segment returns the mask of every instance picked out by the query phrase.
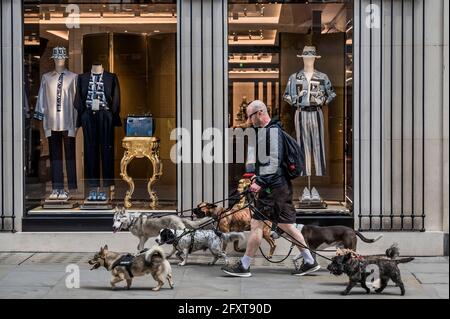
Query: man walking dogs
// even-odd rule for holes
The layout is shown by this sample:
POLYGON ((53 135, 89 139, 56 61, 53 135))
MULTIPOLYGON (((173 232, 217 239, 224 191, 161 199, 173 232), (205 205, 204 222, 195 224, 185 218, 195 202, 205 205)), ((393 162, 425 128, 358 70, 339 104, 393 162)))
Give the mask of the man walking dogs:
POLYGON ((320 267, 306 247, 305 241, 300 231, 294 225, 296 221, 296 213, 292 201, 292 182, 287 178, 283 167, 284 153, 283 133, 279 121, 273 120, 269 116, 266 105, 261 101, 255 100, 246 109, 248 120, 257 130, 257 146, 253 148, 255 164, 255 176, 250 187, 250 191, 259 194, 255 204, 257 209, 262 215, 255 212, 251 221, 251 229, 245 254, 236 264, 222 267, 222 271, 231 276, 246 277, 251 277, 250 265, 261 242, 263 234, 264 220, 270 219, 274 222, 284 231, 304 246, 297 246, 305 260, 299 270, 292 274, 302 276, 317 271, 320 267), (257 149, 263 146, 267 154, 264 162, 262 162, 257 149))

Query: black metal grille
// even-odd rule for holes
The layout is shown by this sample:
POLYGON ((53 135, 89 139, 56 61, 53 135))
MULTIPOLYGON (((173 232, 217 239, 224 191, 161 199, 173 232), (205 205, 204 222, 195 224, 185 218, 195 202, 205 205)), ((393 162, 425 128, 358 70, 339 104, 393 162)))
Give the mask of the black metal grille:
MULTIPOLYGON (((424 182, 425 172, 425 65, 426 58, 425 49, 425 34, 426 30, 425 11, 425 1, 421 1, 422 21, 421 31, 423 35, 422 52, 422 98, 420 102, 413 94, 411 106, 404 102, 405 73, 411 74, 414 80, 417 58, 414 49, 420 44, 416 44, 415 12, 418 8, 415 0, 401 0, 401 7, 400 12, 394 8, 394 3, 400 4, 400 1, 392 0, 384 0, 375 2, 380 6, 380 41, 374 42, 373 28, 369 28, 370 53, 368 57, 370 65, 369 85, 370 89, 370 99, 369 166, 369 185, 368 212, 364 212, 362 201, 368 198, 362 198, 362 154, 361 137, 362 81, 367 76, 362 73, 362 60, 366 58, 362 53, 362 33, 365 8, 367 4, 375 4, 373 0, 367 1, 359 0, 359 120, 359 156, 359 231, 425 231, 425 186, 424 182), (394 60, 394 29, 397 23, 401 23, 401 59, 400 63, 401 73, 401 104, 395 104, 393 97, 394 91, 393 87, 395 64, 399 62, 394 60), (406 171, 404 165, 405 159, 405 144, 404 115, 412 111, 412 117, 411 170, 406 171), (400 108, 401 118, 401 138, 400 142, 401 154, 400 159, 393 158, 394 144, 393 130, 394 126, 393 113, 394 108, 400 108), (388 180, 383 175, 383 128, 390 124, 390 176, 388 180), (373 210, 373 180, 374 176, 373 163, 376 159, 380 161, 381 168, 379 172, 380 210, 374 214, 373 210), (383 96, 384 81, 390 81, 390 117, 390 121, 383 121, 383 96), (383 51, 383 36, 390 32, 390 74, 383 73, 383 59, 387 53, 383 51), (394 191, 394 175, 395 169, 393 164, 400 160, 400 198, 395 198, 394 191), (415 125, 416 113, 416 105, 421 105, 422 135, 417 137, 415 125), (372 132, 373 112, 378 106, 380 113, 380 133, 372 132), (405 54, 407 49, 405 39, 408 31, 412 39, 411 65, 406 64, 405 54), (410 30, 405 28, 405 3, 412 7, 412 26, 410 30), (380 70, 373 71, 373 52, 380 46, 380 70), (383 205, 383 188, 387 184, 390 188, 390 206, 383 205), (405 194, 405 173, 411 174, 411 194, 405 194), (421 188, 421 206, 415 205, 414 195, 417 188, 421 188), (379 92, 373 91, 379 85, 373 81, 373 72, 380 72, 381 70, 379 92), (417 138, 421 138, 422 154, 416 157, 415 142, 417 138), (390 12, 390 30, 386 30, 383 13, 387 11, 390 12), (378 133, 381 147, 377 150, 372 143, 378 133), (373 94, 379 94, 380 105, 375 106, 373 102, 373 94), (421 162, 421 170, 417 172, 415 163, 419 157, 421 162), (416 174, 422 174, 422 183, 416 184, 416 174), (411 209, 407 210, 405 204, 407 200, 411 201, 411 209), (400 208, 395 210, 394 203, 398 203, 400 208)), ((416 91, 415 83, 413 79, 412 84, 412 92, 416 91)))

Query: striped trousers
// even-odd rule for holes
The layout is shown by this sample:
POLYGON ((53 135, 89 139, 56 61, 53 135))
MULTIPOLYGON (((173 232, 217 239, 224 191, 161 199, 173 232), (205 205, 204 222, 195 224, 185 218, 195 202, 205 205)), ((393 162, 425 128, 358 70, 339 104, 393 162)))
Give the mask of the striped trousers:
POLYGON ((295 126, 297 138, 297 141, 305 152, 305 169, 304 176, 312 176, 312 158, 314 158, 315 172, 315 176, 324 176, 326 173, 325 147, 324 142, 324 122, 323 113, 321 109, 314 111, 301 111, 298 107, 295 116, 295 126))

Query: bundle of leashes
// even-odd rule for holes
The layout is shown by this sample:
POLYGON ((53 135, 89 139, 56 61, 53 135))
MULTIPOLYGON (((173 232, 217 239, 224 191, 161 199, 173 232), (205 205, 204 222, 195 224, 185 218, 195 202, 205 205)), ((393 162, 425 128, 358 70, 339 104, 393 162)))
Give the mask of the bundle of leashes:
MULTIPOLYGON (((176 240, 186 235, 196 231, 216 222, 218 223, 216 228, 217 228, 220 220, 236 213, 247 208, 249 208, 252 213, 264 218, 262 219, 263 223, 269 227, 272 226, 266 222, 271 219, 263 213, 254 205, 252 204, 256 202, 256 197, 249 189, 237 195, 212 203, 214 205, 225 202, 231 199, 240 199, 245 196, 247 197, 247 204, 239 209, 233 210, 233 206, 228 207, 220 216, 217 220, 211 219, 199 225, 196 229, 186 230, 181 235, 176 238, 176 240)), ((307 249, 319 256, 331 262, 331 259, 321 254, 316 250, 312 250, 306 245, 301 243, 291 235, 285 232, 279 236, 291 243, 291 247, 286 257, 278 261, 274 261, 265 256, 260 247, 260 251, 265 259, 272 263, 280 263, 287 259, 291 253, 294 246, 299 246, 305 249, 307 249)), ((200 208, 192 208, 180 212, 178 212, 182 214, 186 212, 191 212, 193 216, 195 210, 200 208)))

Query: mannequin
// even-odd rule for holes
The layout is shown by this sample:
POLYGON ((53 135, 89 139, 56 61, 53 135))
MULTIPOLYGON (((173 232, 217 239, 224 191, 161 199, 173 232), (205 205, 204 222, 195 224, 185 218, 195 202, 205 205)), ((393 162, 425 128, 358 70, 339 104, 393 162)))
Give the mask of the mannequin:
POLYGON ((64 190, 63 161, 63 149, 64 147, 68 185, 69 190, 75 190, 77 186, 75 152, 75 146, 76 124, 77 112, 74 107, 74 101, 76 93, 77 75, 67 70, 65 66, 65 62, 68 57, 64 47, 54 47, 52 58, 54 61, 54 70, 44 74, 42 77, 35 111, 34 118, 43 121, 43 127, 49 144, 50 160, 52 176, 52 192, 48 198, 51 201, 57 200, 62 201, 67 201, 70 197, 69 191, 64 190))
POLYGON ((85 157, 84 155, 85 178, 90 188, 86 200, 88 202, 105 202, 109 200, 105 190, 100 190, 100 187, 113 189, 114 181, 114 131, 116 126, 121 126, 120 113, 120 89, 118 79, 115 74, 105 71, 101 63, 93 63, 90 71, 78 76, 77 93, 75 104, 79 114, 78 119, 77 126, 83 128, 85 157), (102 186, 100 182, 100 175, 102 175, 102 186))
POLYGON ((284 96, 284 100, 296 108, 295 121, 295 125, 297 136, 297 141, 302 147, 305 153, 305 170, 304 175, 308 177, 308 187, 304 189, 301 202, 312 201, 323 202, 315 186, 311 189, 310 177, 312 176, 312 160, 314 160, 315 172, 315 176, 323 176, 326 172, 325 148, 324 137, 324 121, 322 107, 331 102, 336 96, 330 81, 327 75, 316 70, 315 67, 315 60, 321 58, 316 52, 316 48, 311 46, 306 46, 301 55, 297 55, 297 57, 303 58, 304 69, 291 75, 288 82, 284 96))
POLYGON ((93 64, 91 68, 91 73, 98 74, 104 73, 103 72, 104 70, 102 64, 93 64))

